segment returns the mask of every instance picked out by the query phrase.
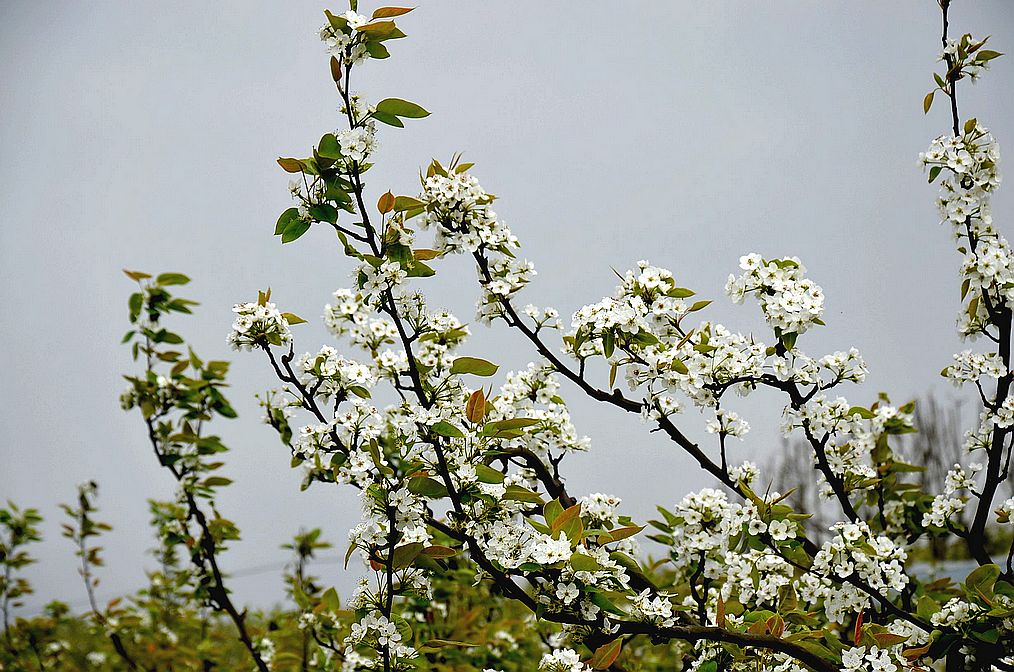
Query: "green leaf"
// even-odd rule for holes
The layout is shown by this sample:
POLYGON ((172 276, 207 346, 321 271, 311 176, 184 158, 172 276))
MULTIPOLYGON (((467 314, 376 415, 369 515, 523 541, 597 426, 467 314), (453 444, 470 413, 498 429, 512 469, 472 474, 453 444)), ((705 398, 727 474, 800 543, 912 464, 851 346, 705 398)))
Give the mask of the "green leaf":
POLYGON ((562 513, 564 509, 559 501, 555 499, 545 504, 543 511, 546 522, 552 525, 553 521, 562 513))
POLYGON ((303 235, 310 227, 310 223, 300 219, 298 219, 291 222, 290 223, 282 234, 282 237, 281 241, 283 244, 295 241, 303 235))
POLYGON ((478 480, 481 482, 489 484, 497 484, 502 483, 505 479, 505 475, 501 472, 484 464, 475 464, 475 469, 478 480))
POLYGON ((934 614, 941 610, 940 604, 930 597, 925 594, 918 599, 916 612, 918 616, 924 620, 929 621, 934 614))
POLYGON ((143 306, 144 297, 141 292, 135 292, 129 297, 128 304, 132 322, 137 318, 143 306))
POLYGON ((166 343, 176 345, 183 343, 183 339, 179 335, 172 332, 169 332, 163 329, 156 334, 153 339, 157 343, 166 343))
POLYGON ((433 432, 441 436, 452 438, 464 438, 464 434, 455 426, 445 421, 441 421, 434 424, 431 428, 433 432))
POLYGON ((338 160, 342 158, 340 146, 334 134, 329 133, 322 136, 318 146, 318 154, 322 157, 338 160))
POLYGON ((615 346, 615 334, 611 331, 606 331, 603 335, 603 349, 605 357, 608 358, 613 355, 615 346))
POLYGON ((156 283, 163 286, 178 285, 184 285, 190 282, 190 278, 184 274, 178 273, 163 273, 156 277, 156 283))
POLYGON ((309 208, 309 212, 312 218, 317 221, 326 222, 333 224, 337 221, 339 214, 335 207, 327 203, 315 204, 309 208))
POLYGON ((439 650, 445 648, 469 648, 481 646, 482 645, 450 640, 438 639, 431 639, 422 644, 419 648, 419 651, 425 653, 434 653, 439 650))
POLYGON ((372 395, 368 389, 362 386, 350 386, 348 391, 363 399, 371 399, 372 395))
POLYGON ((871 635, 881 649, 886 649, 890 647, 907 641, 909 636, 895 634, 893 633, 886 632, 882 633, 874 633, 871 635))
POLYGON ((539 504, 543 503, 542 497, 537 493, 517 485, 508 485, 503 499, 519 501, 530 503, 539 504))
POLYGON ((399 212, 423 207, 427 204, 426 203, 411 196, 397 196, 395 199, 394 210, 399 212))
POLYGON ((592 593, 590 598, 593 603, 605 611, 622 616, 628 616, 604 595, 598 592, 592 593))
POLYGON ((391 126, 402 128, 404 127, 404 123, 395 115, 378 111, 375 111, 371 116, 376 120, 391 126))
POLYGON ((394 98, 389 98, 381 101, 376 105, 377 112, 384 114, 408 118, 424 118, 430 114, 427 110, 416 104, 402 99, 394 98))
POLYGON ((386 46, 382 42, 374 40, 368 40, 366 43, 366 49, 372 58, 382 60, 390 57, 390 53, 386 46))
POLYGON ((415 542, 395 548, 391 560, 394 569, 401 569, 409 566, 423 551, 424 544, 419 542, 415 542))
MULTIPOLYGON (((346 32, 348 28, 348 20, 343 16, 335 15, 328 10, 325 10, 325 14, 328 19, 331 26, 336 29, 346 32)), ((350 2, 351 10, 356 11, 354 4, 350 2)))
POLYGON ((649 584, 654 585, 650 578, 644 575, 636 560, 625 554, 618 551, 611 552, 609 558, 622 566, 630 573, 642 579, 649 584))
POLYGON ((396 39, 405 35, 397 27, 394 21, 374 21, 365 25, 357 27, 356 31, 366 36, 372 41, 376 41, 390 39, 396 39))
POLYGON ((274 235, 281 235, 293 220, 299 220, 299 213, 298 209, 294 207, 290 207, 283 212, 278 218, 274 232, 274 235))
POLYGON ((551 530, 554 535, 558 531, 563 529, 569 525, 573 520, 579 520, 580 516, 581 504, 579 503, 567 508, 554 517, 551 523, 551 530))
POLYGON ((228 478, 219 476, 213 476, 206 479, 201 484, 206 487, 215 487, 226 486, 232 483, 232 480, 228 478))
POLYGON ((414 261, 409 266, 407 273, 407 277, 431 277, 436 274, 435 269, 420 261, 414 261))
POLYGON ((644 346, 650 346, 658 343, 659 342, 657 337, 647 331, 643 330, 634 336, 633 341, 638 344, 644 346))
POLYGON ((451 369, 451 373, 456 374, 466 373, 486 377, 494 375, 498 371, 498 366, 482 359, 470 357, 459 357, 454 360, 451 369))
POLYGON ((330 587, 321 597, 321 602, 325 604, 330 610, 336 612, 340 610, 341 606, 340 599, 334 587, 330 587))
POLYGON ((982 631, 977 631, 973 630, 971 634, 976 638, 982 641, 993 644, 997 643, 999 640, 999 631, 995 628, 990 628, 982 631))
POLYGON ((632 525, 619 528, 613 529, 603 533, 599 538, 600 543, 609 543, 621 540, 636 535, 646 528, 643 526, 632 525), (604 537, 607 540, 603 541, 604 537))
POLYGON ((923 102, 924 114, 929 112, 934 100, 935 91, 930 91, 925 97, 923 102))
POLYGON ((1000 567, 995 564, 988 564, 977 568, 970 573, 966 578, 965 585, 971 595, 982 597, 988 600, 992 599, 994 586, 1001 573, 1000 567))
POLYGON ((409 479, 408 490, 414 494, 426 497, 439 499, 448 496, 448 491, 444 485, 431 477, 416 477, 409 479))
POLYGON ((570 559, 570 564, 575 571, 587 571, 589 572, 600 571, 606 569, 601 565, 592 557, 581 553, 573 553, 570 559))
POLYGON ((281 315, 289 325, 293 325, 305 323, 308 321, 292 313, 287 312, 283 312, 281 315))
POLYGON ((484 428, 483 434, 492 435, 502 431, 516 430, 541 424, 542 421, 534 418, 509 418, 488 423, 484 428))

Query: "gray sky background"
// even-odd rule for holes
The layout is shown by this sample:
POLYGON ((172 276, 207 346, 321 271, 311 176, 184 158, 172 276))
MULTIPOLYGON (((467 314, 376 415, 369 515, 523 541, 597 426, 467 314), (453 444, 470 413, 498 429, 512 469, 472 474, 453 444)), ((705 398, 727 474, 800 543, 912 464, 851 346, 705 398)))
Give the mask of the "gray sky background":
MULTIPOLYGON (((756 306, 734 306, 724 298, 723 283, 744 252, 800 256, 827 295, 826 327, 800 341, 812 355, 857 345, 873 373, 849 398, 867 404, 883 389, 900 402, 931 389, 953 396, 937 375, 961 346, 954 333, 958 260, 915 156, 949 126, 944 104, 924 118, 921 108, 939 46, 939 15, 933 0, 752 2, 522 3, 421 1, 419 10, 398 20, 410 37, 392 44, 393 59, 367 64, 353 85, 374 101, 393 95, 418 102, 434 114, 401 130, 383 127, 378 165, 369 175, 371 193, 415 193, 419 166, 462 150, 487 189, 503 197, 497 211, 513 226, 540 275, 523 299, 557 306, 564 315, 611 292, 617 270, 644 258, 672 269, 682 283, 715 300, 710 317, 766 339, 756 306)), ((0 394, 0 497, 40 508, 47 516, 32 606, 57 597, 80 604, 83 594, 69 542, 59 536, 58 502, 71 500, 76 482, 99 480, 102 517, 111 522, 102 596, 139 587, 149 566, 146 498, 168 496, 172 484, 150 453, 139 416, 119 411, 120 374, 135 370, 120 337, 127 327, 126 298, 132 287, 119 268, 185 272, 195 279, 186 294, 203 302, 195 316, 177 323, 204 357, 234 359, 232 400, 242 419, 215 423, 232 450, 226 471, 237 482, 220 497, 221 510, 244 530, 224 564, 236 571, 286 559, 278 547, 301 526, 321 526, 343 554, 346 530, 359 516, 354 495, 316 487, 302 494, 285 450, 260 418, 252 395, 274 384, 263 355, 227 351, 231 305, 270 285, 284 308, 313 319, 350 271, 333 238, 320 228, 284 249, 271 234, 276 216, 288 205, 287 178, 273 162, 278 155, 304 155, 321 134, 338 125, 337 102, 316 30, 323 21, 319 2, 112 2, 42 3, 18 1, 0 5, 0 276, 5 304, 0 317, 6 347, 0 394)), ((565 387, 579 428, 594 439, 592 452, 572 458, 567 471, 573 492, 608 492, 624 498, 624 510, 643 520, 690 490, 712 485, 678 450, 632 417, 596 406, 565 387)), ((981 84, 960 89, 961 110, 993 128, 1003 148, 1014 138, 1014 67, 1001 58, 981 84)), ((1014 52, 1014 6, 1003 0, 954 3, 952 30, 993 35, 996 50, 1014 52)), ((432 301, 471 321, 476 292, 472 267, 460 259, 440 264, 441 275, 425 284, 432 301)), ((778 398, 759 395, 740 408, 755 428, 731 458, 765 460, 778 446, 778 398)), ((469 352, 515 368, 532 360, 532 350, 503 327, 477 328, 469 352)), ((236 579, 240 599, 266 605, 283 594, 277 571, 236 579)), ((318 323, 298 329, 298 348, 313 351, 329 339, 318 323)), ((994 202, 996 221, 1005 227, 1014 203, 1007 187, 994 202)), ((317 569, 344 589, 352 584, 334 565, 317 569)), ((703 439, 703 421, 691 410, 681 424, 703 439)))

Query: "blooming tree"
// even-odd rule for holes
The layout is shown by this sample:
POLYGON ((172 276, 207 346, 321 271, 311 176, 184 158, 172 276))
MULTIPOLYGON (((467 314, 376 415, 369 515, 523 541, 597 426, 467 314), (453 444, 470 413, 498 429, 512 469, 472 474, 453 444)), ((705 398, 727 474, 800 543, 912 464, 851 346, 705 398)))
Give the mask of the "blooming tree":
MULTIPOLYGON (((414 194, 368 197, 364 185, 381 128, 429 115, 421 105, 393 97, 372 104, 350 84, 363 60, 388 58, 406 8, 382 7, 365 16, 354 1, 344 14, 327 13, 321 33, 340 103, 341 127, 324 134, 306 158, 281 158, 295 204, 280 215, 274 233, 286 244, 320 228, 333 230, 352 269, 348 286, 336 289, 322 316, 335 341, 301 354, 292 328, 305 321, 277 307, 269 290, 236 307, 230 345, 263 354, 279 385, 261 399, 265 417, 303 473, 304 486, 349 486, 361 492, 363 520, 349 532, 347 562, 358 559, 367 571, 350 601, 351 622, 344 628, 335 599, 305 599, 300 625, 319 649, 314 669, 395 671, 433 668, 448 649, 473 647, 469 641, 421 640, 407 615, 432 596, 437 578, 466 567, 477 586, 525 607, 536 624, 556 624, 550 652, 528 664, 545 672, 635 669, 652 646, 692 671, 743 670, 1014 670, 1014 547, 996 559, 986 542, 987 526, 1010 524, 1014 499, 997 502, 997 488, 1008 478, 1014 432, 1011 361, 1014 253, 992 222, 989 200, 1000 183, 997 142, 979 121, 958 116, 958 84, 976 80, 999 54, 972 36, 949 37, 947 0, 939 0, 943 18, 941 71, 923 104, 927 113, 938 95, 949 103, 951 126, 920 158, 962 255, 960 335, 981 345, 957 354, 942 375, 979 393, 982 417, 966 438, 967 463, 956 464, 944 483, 922 488, 898 448, 898 436, 915 431, 912 404, 894 406, 885 395, 866 406, 845 399, 844 389, 865 379, 868 369, 857 349, 820 355, 802 350, 805 333, 823 326, 825 296, 798 258, 746 254, 725 287, 733 302, 756 301, 770 331, 763 339, 705 318, 708 305, 666 269, 641 261, 620 276, 616 291, 562 319, 557 310, 521 299, 536 271, 521 255, 521 241, 494 209, 496 201, 461 157, 429 163, 414 194), (698 462, 711 484, 659 509, 653 532, 620 513, 614 495, 570 493, 563 473, 568 454, 592 449, 568 414, 564 392, 577 392, 620 411, 638 414, 698 462), (823 495, 835 505, 835 521, 821 537, 807 536, 805 511, 795 511, 753 463, 729 464, 726 443, 750 431, 733 399, 769 387, 784 397, 783 431, 807 442, 823 495), (526 368, 501 375, 496 363, 461 353, 473 332, 463 319, 431 305, 422 290, 445 257, 467 254, 475 263, 479 323, 505 323, 538 358, 526 368), (912 571, 910 557, 919 546, 942 536, 958 537, 978 566, 963 582, 926 580, 912 571), (699 414, 713 441, 696 443, 680 428, 699 414), (665 559, 649 565, 642 559, 639 538, 665 559)), ((155 452, 180 483, 179 524, 178 538, 199 540, 191 552, 206 602, 231 615, 256 667, 267 670, 271 657, 248 635, 222 584, 214 555, 233 535, 230 523, 203 513, 215 487, 225 485, 209 457, 224 448, 200 429, 212 416, 233 414, 220 392, 225 366, 170 350, 181 339, 161 325, 165 315, 191 305, 169 293, 186 278, 131 273, 141 286, 132 302, 135 348, 148 364, 123 401, 142 410, 155 452)), ((306 596, 303 579, 292 579, 293 591, 306 596)))

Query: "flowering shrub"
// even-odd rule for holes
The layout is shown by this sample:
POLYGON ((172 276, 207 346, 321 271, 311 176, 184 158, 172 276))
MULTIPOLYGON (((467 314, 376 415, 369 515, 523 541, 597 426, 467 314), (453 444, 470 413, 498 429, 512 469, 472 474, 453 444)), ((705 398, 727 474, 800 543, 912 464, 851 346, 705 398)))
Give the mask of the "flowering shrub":
MULTIPOLYGON (((770 333, 758 337, 702 317, 709 306, 670 271, 643 260, 621 275, 613 295, 589 303, 565 321, 555 308, 521 304, 520 295, 536 278, 535 266, 521 257, 521 240, 492 208, 496 200, 460 156, 428 163, 413 194, 382 193, 373 207, 364 187, 382 125, 398 128, 429 113, 417 103, 390 97, 373 105, 349 87, 352 73, 364 60, 389 58, 388 42, 405 36, 395 22, 411 9, 382 6, 367 18, 353 1, 343 14, 328 12, 321 33, 344 127, 326 132, 304 158, 280 158, 295 204, 280 215, 273 232, 286 244, 330 228, 349 261, 349 284, 333 290, 322 320, 336 341, 300 354, 296 346, 300 318, 277 308, 268 291, 237 307, 227 341, 234 349, 262 352, 278 387, 260 398, 265 422, 276 432, 307 487, 350 486, 361 493, 362 521, 349 532, 345 562, 358 562, 366 573, 346 604, 303 574, 303 562, 319 544, 313 533, 292 543, 301 559, 287 581, 297 609, 283 638, 251 620, 232 603, 217 557, 240 533, 213 505, 224 444, 206 432, 213 417, 235 415, 223 394, 227 364, 168 349, 184 342, 162 322, 194 304, 170 293, 186 276, 127 272, 140 286, 130 300, 132 353, 145 364, 122 398, 124 409, 140 409, 155 456, 179 485, 175 500, 152 505, 163 551, 174 571, 158 580, 234 629, 247 667, 384 671, 455 669, 563 671, 685 669, 702 672, 763 670, 1014 670, 1014 544, 1000 556, 986 534, 1011 523, 1014 499, 998 502, 997 489, 1008 479, 1014 433, 1011 358, 1014 265, 1010 245, 994 225, 989 200, 1000 184, 998 144, 978 120, 958 117, 958 82, 978 79, 999 53, 985 48, 986 40, 947 35, 949 0, 938 0, 944 16, 942 71, 923 103, 928 114, 937 94, 948 98, 952 128, 919 157, 931 183, 938 182, 940 219, 951 226, 962 256, 960 335, 986 347, 958 353, 942 373, 955 384, 975 386, 982 414, 964 443, 969 462, 955 465, 943 482, 922 486, 901 452, 898 437, 916 431, 913 403, 894 405, 885 394, 866 406, 845 398, 847 385, 864 382, 868 369, 858 350, 808 355, 800 342, 822 322, 826 298, 798 258, 746 254, 724 288, 733 302, 756 301, 770 333), (574 392, 641 418, 695 459, 710 482, 642 524, 621 513, 619 498, 609 494, 572 495, 564 475, 566 456, 592 447, 572 421, 563 394, 574 392), (795 510, 755 463, 729 464, 725 442, 750 430, 735 401, 762 388, 783 398, 783 432, 806 443, 823 497, 833 504, 835 520, 818 535, 806 529, 809 512, 795 510), (467 321, 430 305, 422 287, 450 254, 472 257, 478 286, 477 321, 507 325, 534 352, 533 363, 513 373, 473 354, 467 321), (942 537, 959 539, 977 566, 964 581, 928 580, 913 567, 919 549, 942 537), (447 637, 458 601, 479 600, 489 611, 447 637), (698 444, 680 428, 697 412, 710 439, 698 444)), ((144 661, 145 621, 93 605, 93 616, 126 666, 159 669, 144 661)), ((88 487, 69 511, 86 582, 98 558, 87 540, 97 532, 88 487)), ((4 595, 26 592, 7 580, 4 595)))
MULTIPOLYGON (((257 338, 282 387, 263 399, 266 416, 305 473, 305 482, 347 483, 362 491, 364 519, 350 534, 350 550, 376 575, 351 598, 358 620, 342 644, 364 669, 405 670, 432 664, 400 614, 405 602, 428 597, 448 558, 467 558, 478 584, 489 584, 545 621, 562 625, 562 642, 538 662, 540 671, 604 669, 637 659, 627 652, 643 640, 663 644, 690 669, 913 669, 943 661, 949 669, 1012 669, 1014 566, 995 564, 984 540, 998 485, 1007 478, 1014 413, 1009 368, 1014 269, 1008 242, 993 226, 988 199, 999 185, 998 152, 993 136, 974 119, 959 124, 956 83, 977 78, 999 54, 983 48, 986 40, 943 38, 945 70, 924 102, 927 113, 937 92, 951 99, 953 134, 936 139, 920 160, 941 187, 939 210, 961 244, 962 297, 968 301, 958 329, 966 337, 986 336, 997 351, 962 351, 942 373, 955 383, 977 386, 983 417, 965 444, 976 462, 955 467, 939 491, 926 491, 908 478, 921 467, 902 461, 895 437, 914 431, 912 403, 895 407, 884 395, 868 407, 847 401, 841 388, 865 380, 868 367, 856 349, 812 357, 798 343, 807 332, 823 325, 825 296, 798 258, 745 255, 725 287, 733 302, 755 299, 773 336, 769 342, 696 315, 709 307, 668 270, 643 261, 622 275, 614 294, 577 310, 566 327, 555 309, 514 303, 536 273, 520 255, 521 241, 492 208, 496 198, 482 187, 470 163, 431 161, 415 195, 384 194, 371 209, 362 188, 378 121, 396 126, 427 113, 415 103, 390 98, 371 108, 348 88, 349 75, 386 19, 409 11, 384 7, 369 23, 352 9, 323 30, 347 128, 324 137, 308 158, 278 160, 320 197, 313 203, 296 187, 297 207, 282 214, 275 232, 290 243, 318 222, 332 226, 354 264, 350 286, 336 290, 324 322, 350 349, 297 356, 293 345, 257 338), (607 495, 571 496, 561 473, 566 455, 590 446, 572 424, 562 396, 564 382, 604 404, 638 414, 693 456, 717 482, 662 512, 646 539, 662 546, 665 570, 643 564, 637 540, 645 528, 617 512, 618 499, 607 495), (808 442, 824 496, 837 503, 839 521, 812 540, 784 494, 758 488, 766 480, 755 464, 729 465, 725 442, 750 430, 727 392, 748 395, 762 386, 785 395, 783 430, 808 442), (481 290, 476 319, 503 322, 527 340, 541 360, 504 377, 500 388, 480 382, 499 373, 495 363, 457 353, 471 334, 458 318, 428 308, 419 286, 445 256, 470 254, 481 290), (921 542, 942 535, 957 535, 980 566, 963 584, 921 581, 908 561, 921 542), (692 407, 703 414, 715 448, 692 442, 676 423, 692 407), (375 380, 390 386, 396 396, 374 400, 375 380), (596 359, 608 365, 608 382, 589 374, 596 359), (976 508, 970 527, 960 522, 969 504, 976 508)), ((238 321, 229 342, 248 346, 249 329, 238 321)), ((995 521, 1007 523, 1012 507, 1002 503, 995 521)))

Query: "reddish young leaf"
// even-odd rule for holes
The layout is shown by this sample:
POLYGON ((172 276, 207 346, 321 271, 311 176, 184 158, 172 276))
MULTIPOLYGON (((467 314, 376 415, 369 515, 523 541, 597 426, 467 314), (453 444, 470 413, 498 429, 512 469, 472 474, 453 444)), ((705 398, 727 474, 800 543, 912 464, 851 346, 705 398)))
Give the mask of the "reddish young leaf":
POLYGON ((621 651, 622 645, 622 636, 596 649, 591 658, 587 661, 587 665, 593 669, 600 670, 609 668, 615 661, 621 651))
POLYGON ((471 394, 466 404, 466 416, 469 421, 473 423, 481 423, 485 415, 486 409, 486 404, 483 392, 480 388, 471 394))

